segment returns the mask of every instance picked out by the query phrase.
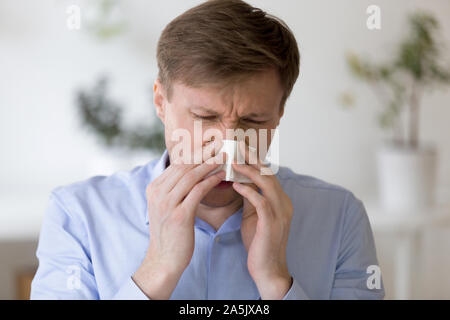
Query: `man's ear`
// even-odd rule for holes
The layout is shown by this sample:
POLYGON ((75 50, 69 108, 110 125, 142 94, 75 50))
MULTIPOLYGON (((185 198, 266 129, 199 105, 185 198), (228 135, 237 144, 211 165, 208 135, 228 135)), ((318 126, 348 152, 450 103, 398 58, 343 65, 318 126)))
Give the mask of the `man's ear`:
POLYGON ((285 105, 281 106, 279 113, 279 116, 276 126, 278 126, 280 121, 284 114, 284 106, 285 105))
POLYGON ((166 95, 165 91, 159 79, 157 78, 154 83, 153 90, 153 102, 155 106, 157 116, 159 117, 163 124, 165 124, 165 113, 166 95))
POLYGON ((284 104, 281 108, 280 113, 280 120, 284 114, 284 104))

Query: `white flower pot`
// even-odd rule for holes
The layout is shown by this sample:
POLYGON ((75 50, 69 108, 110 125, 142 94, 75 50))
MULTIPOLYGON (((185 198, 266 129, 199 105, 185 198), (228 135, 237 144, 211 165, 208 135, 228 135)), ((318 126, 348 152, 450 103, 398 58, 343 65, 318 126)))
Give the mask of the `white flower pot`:
POLYGON ((409 149, 390 146, 384 146, 378 150, 377 156, 379 196, 382 207, 388 211, 402 214, 407 213, 423 212, 423 209, 433 205, 435 198, 436 169, 437 165, 437 153, 435 149, 431 147, 424 147, 416 149, 409 149))

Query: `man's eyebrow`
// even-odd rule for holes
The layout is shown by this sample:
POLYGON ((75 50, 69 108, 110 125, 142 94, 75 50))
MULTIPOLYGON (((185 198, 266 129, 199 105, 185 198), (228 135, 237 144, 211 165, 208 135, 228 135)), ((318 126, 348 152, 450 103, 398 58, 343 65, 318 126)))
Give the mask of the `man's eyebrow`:
POLYGON ((202 111, 206 113, 208 113, 212 115, 217 115, 219 114, 215 111, 202 106, 193 106, 192 105, 191 110, 202 111))
POLYGON ((266 117, 270 115, 269 113, 257 113, 253 112, 251 113, 250 113, 246 115, 245 116, 245 117, 250 118, 262 118, 266 117))
MULTIPOLYGON (((219 113, 215 111, 202 106, 193 106, 192 105, 191 110, 200 111, 207 113, 210 115, 219 115, 219 113)), ((243 118, 263 118, 267 117, 271 115, 270 113, 262 112, 264 113, 251 112, 251 113, 244 115, 243 118)))

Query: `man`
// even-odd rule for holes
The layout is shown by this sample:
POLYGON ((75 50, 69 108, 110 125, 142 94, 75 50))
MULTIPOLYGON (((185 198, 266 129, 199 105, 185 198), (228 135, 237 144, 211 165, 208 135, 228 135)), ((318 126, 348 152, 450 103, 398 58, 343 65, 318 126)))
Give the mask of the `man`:
MULTIPOLYGON (((383 299, 384 293, 372 232, 363 204, 351 192, 312 177, 297 174, 283 167, 272 174, 261 174, 263 168, 268 169, 256 152, 251 152, 241 140, 239 146, 246 163, 233 164, 233 169, 249 179, 252 183, 224 182, 224 171, 216 172, 223 157, 219 151, 224 142, 217 135, 240 129, 260 131, 276 129, 283 114, 285 105, 299 73, 299 54, 296 41, 291 31, 282 21, 240 0, 207 1, 189 10, 172 21, 163 31, 158 44, 157 54, 159 75, 154 85, 154 101, 158 116, 164 124, 167 150, 161 158, 127 172, 119 172, 107 177, 96 177, 53 190, 42 228, 37 254, 40 264, 32 285, 31 297, 35 299, 58 298, 79 299, 383 299), (189 133, 189 148, 177 154, 179 140, 173 139, 180 131, 189 133), (179 161, 189 155, 200 156, 201 162, 179 161), (195 125, 200 121, 203 134, 195 136, 195 125), (208 130, 216 132, 213 138, 205 134, 208 130)), ((257 141, 270 145, 272 137, 269 133, 265 141, 257 141)))

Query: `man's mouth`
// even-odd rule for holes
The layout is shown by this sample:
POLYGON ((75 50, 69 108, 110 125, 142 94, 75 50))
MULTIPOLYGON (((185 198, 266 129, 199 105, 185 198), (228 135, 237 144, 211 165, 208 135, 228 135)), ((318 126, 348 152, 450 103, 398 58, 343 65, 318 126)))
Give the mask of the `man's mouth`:
POLYGON ((230 188, 232 186, 233 182, 229 181, 222 181, 217 185, 214 187, 218 189, 223 189, 230 188))

